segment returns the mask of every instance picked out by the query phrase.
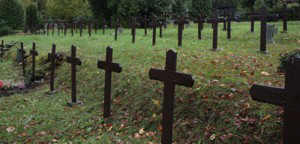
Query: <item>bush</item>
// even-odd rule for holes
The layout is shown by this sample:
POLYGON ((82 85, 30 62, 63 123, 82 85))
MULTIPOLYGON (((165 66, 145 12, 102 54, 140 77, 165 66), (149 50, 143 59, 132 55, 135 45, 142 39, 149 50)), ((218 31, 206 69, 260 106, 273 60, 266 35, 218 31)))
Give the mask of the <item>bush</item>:
POLYGON ((12 28, 8 26, 6 22, 5 21, 0 19, 0 36, 8 35, 9 34, 13 32, 12 28))
POLYGON ((285 72, 286 69, 289 62, 295 58, 299 58, 300 56, 300 49, 296 49, 296 50, 283 54, 280 56, 280 66, 278 68, 280 72, 285 72))
POLYGON ((0 0, 0 19, 1 19, 7 22, 7 25, 12 28, 15 29, 22 27, 24 22, 24 12, 22 7, 20 3, 16 0, 0 0))
POLYGON ((36 31, 38 24, 39 26, 39 20, 38 15, 37 8, 36 6, 32 4, 33 5, 28 6, 26 9, 26 29, 30 30, 31 33, 35 32, 35 29, 36 31))

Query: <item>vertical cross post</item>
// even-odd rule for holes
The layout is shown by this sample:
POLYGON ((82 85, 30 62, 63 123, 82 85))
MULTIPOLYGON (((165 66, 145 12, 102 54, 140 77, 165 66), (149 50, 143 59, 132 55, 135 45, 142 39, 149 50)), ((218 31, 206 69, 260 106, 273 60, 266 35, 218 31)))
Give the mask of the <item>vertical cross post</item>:
POLYGON ((88 29, 89 37, 91 37, 91 23, 88 24, 88 29))
POLYGON ((68 25, 65 21, 64 26, 64 34, 66 37, 67 33, 68 25))
POLYGON ((153 33, 152 36, 152 45, 155 46, 156 42, 156 24, 157 22, 155 17, 153 17, 152 22, 153 33))
POLYGON ((111 115, 111 84, 112 72, 116 72, 119 73, 122 71, 122 67, 119 64, 115 63, 112 62, 112 58, 113 52, 112 48, 108 47, 107 46, 106 53, 106 61, 98 61, 98 68, 100 69, 104 69, 105 71, 105 82, 104 99, 104 113, 103 115, 105 119, 111 115))
POLYGON ((260 39, 260 51, 264 53, 266 53, 267 49, 266 51, 266 37, 267 27, 267 23, 264 17, 263 16, 261 20, 261 24, 260 39))
POLYGON ((225 18, 224 17, 223 26, 223 31, 226 31, 227 30, 227 26, 226 23, 227 23, 225 18))
POLYGON ((251 19, 251 32, 253 33, 255 28, 253 27, 255 27, 255 23, 254 19, 251 19))
POLYGON ((82 22, 79 23, 80 27, 80 37, 82 37, 82 33, 83 29, 82 31, 83 27, 82 22))
POLYGON ((58 21, 57 26, 57 33, 59 37, 60 34, 60 23, 58 21))
POLYGON ((54 43, 52 46, 52 52, 48 54, 48 58, 51 62, 51 66, 50 81, 50 92, 54 92, 54 79, 55 75, 56 63, 57 56, 56 55, 56 46, 54 43))
POLYGON ((197 21, 198 25, 198 39, 201 40, 202 38, 202 34, 201 33, 203 29, 203 22, 204 22, 202 18, 200 17, 199 16, 197 21))
POLYGON ((147 25, 148 27, 147 21, 147 17, 145 17, 144 20, 144 33, 146 37, 147 35, 147 25))
POLYGON ((118 18, 115 25, 115 41, 117 41, 118 37, 119 21, 120 22, 118 18))
POLYGON ((1 41, 0 50, 0 57, 2 58, 4 54, 4 49, 3 51, 4 47, 4 40, 1 41))
POLYGON ((54 35, 55 31, 55 27, 54 23, 51 24, 52 32, 52 37, 54 35))
POLYGON ((167 53, 166 63, 165 70, 153 69, 151 69, 149 73, 150 79, 162 81, 164 84, 164 90, 163 111, 163 118, 162 122, 163 130, 161 142, 163 144, 172 144, 172 134, 173 118, 174 100, 175 86, 176 84, 181 85, 188 87, 192 87, 194 83, 194 80, 191 75, 189 75, 181 73, 176 72, 177 54, 171 50, 170 49, 167 53))
POLYGON ((132 33, 131 31, 132 37, 132 43, 135 43, 136 31, 136 19, 134 16, 132 19, 132 33))
POLYGON ((106 23, 105 18, 103 18, 103 22, 102 26, 103 32, 103 36, 105 33, 105 29, 106 23))
POLYGON ((97 24, 98 26, 97 21, 95 21, 94 24, 94 29, 96 35, 97 33, 97 24))
POLYGON ((30 53, 32 57, 32 74, 31 81, 34 82, 35 80, 35 58, 38 54, 38 52, 36 50, 36 45, 37 44, 33 43, 32 50, 31 49, 30 53))
POLYGON ((163 19, 161 18, 159 22, 159 26, 160 34, 159 35, 161 39, 163 36, 163 19))
POLYGON ((47 37, 49 35, 49 31, 50 25, 51 24, 47 23, 47 37))
POLYGON ((228 17, 227 20, 227 39, 231 39, 231 17, 228 17))
POLYGON ((74 24, 75 23, 71 22, 71 35, 74 36, 74 24))
POLYGON ((299 105, 300 101, 300 90, 298 84, 300 80, 300 75, 299 77, 300 69, 300 57, 294 57, 287 63, 285 77, 285 88, 278 88, 258 85, 254 85, 250 90, 250 93, 253 100, 257 101, 271 104, 284 107, 283 126, 283 144, 298 144, 298 142, 300 135, 299 131, 300 127, 300 109, 299 105))
POLYGON ((185 22, 184 17, 180 17, 178 21, 177 20, 178 26, 178 46, 181 47, 182 45, 182 37, 183 33, 184 25, 185 22))
POLYGON ((208 19, 207 21, 208 23, 212 23, 213 31, 213 49, 211 50, 216 51, 218 48, 218 24, 219 22, 223 22, 224 21, 223 19, 219 19, 216 14, 214 17, 215 18, 208 19))
POLYGON ((67 57, 67 62, 71 64, 71 70, 72 86, 72 101, 67 105, 72 106, 74 104, 78 104, 77 99, 76 90, 77 92, 76 77, 76 70, 77 72, 76 67, 77 65, 81 65, 81 63, 80 59, 76 57, 76 47, 72 45, 71 50, 71 56, 69 57, 67 57))
POLYGON ((24 45, 22 41, 21 43, 21 52, 22 66, 23 75, 24 77, 26 72, 25 69, 25 56, 24 45))

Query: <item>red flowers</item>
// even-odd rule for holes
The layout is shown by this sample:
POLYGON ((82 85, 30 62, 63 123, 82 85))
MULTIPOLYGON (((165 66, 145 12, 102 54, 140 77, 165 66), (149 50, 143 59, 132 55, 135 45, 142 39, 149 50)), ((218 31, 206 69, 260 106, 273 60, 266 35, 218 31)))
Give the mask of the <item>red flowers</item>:
POLYGON ((4 85, 4 84, 0 79, 0 87, 1 89, 4 85))

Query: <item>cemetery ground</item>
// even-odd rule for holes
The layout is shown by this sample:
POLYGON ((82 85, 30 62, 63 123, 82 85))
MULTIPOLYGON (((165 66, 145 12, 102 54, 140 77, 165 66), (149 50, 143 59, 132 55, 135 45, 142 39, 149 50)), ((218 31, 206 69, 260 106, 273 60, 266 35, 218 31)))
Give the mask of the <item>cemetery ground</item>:
MULTIPOLYGON (((37 70, 44 66, 41 62, 45 59, 51 51, 52 43, 56 44, 57 52, 70 57, 71 44, 77 46, 77 57, 82 60, 82 65, 77 67, 77 98, 84 104, 68 108, 67 104, 71 99, 71 67, 69 63, 65 62, 56 69, 55 85, 56 93, 50 96, 45 93, 49 90, 48 71, 45 81, 37 87, 24 93, 18 93, 5 97, 0 97, 0 143, 92 143, 159 143, 161 134, 161 120, 163 93, 163 83, 149 79, 149 69, 154 68, 164 69, 165 63, 166 51, 170 49, 176 50, 178 54, 177 63, 177 71, 192 74, 195 80, 193 88, 176 86, 173 134, 173 141, 178 144, 185 143, 197 143, 201 144, 222 143, 230 144, 235 143, 280 143, 283 109, 272 105, 259 103, 251 100, 249 89, 254 83, 280 87, 284 87, 284 75, 278 72, 279 61, 280 55, 294 50, 300 47, 300 35, 299 22, 289 22, 288 33, 278 33, 275 37, 275 43, 267 46, 268 54, 259 53, 259 41, 260 23, 256 22, 254 34, 250 32, 250 23, 232 23, 232 40, 226 40, 226 32, 222 30, 222 24, 219 25, 219 51, 212 51, 212 32, 211 25, 206 24, 202 34, 202 40, 197 39, 197 25, 193 24, 185 28, 183 38, 183 47, 177 48, 177 27, 171 24, 163 33, 163 38, 157 37, 156 46, 152 46, 152 30, 148 28, 148 35, 144 37, 144 29, 137 29, 136 44, 131 43, 130 29, 126 29, 118 37, 118 41, 114 41, 114 30, 107 30, 104 36, 101 30, 89 37, 86 31, 81 38, 78 32, 73 38, 69 32, 66 38, 63 34, 35 35, 27 35, 19 34, 2 37, 0 40, 23 42, 27 53, 32 47, 32 42, 36 42, 36 48, 39 53, 37 57, 37 70), (105 71, 97 68, 97 59, 105 60, 105 51, 107 46, 111 46, 114 50, 113 61, 120 64, 123 69, 122 73, 113 73, 112 80, 112 117, 108 119, 103 119, 104 79, 105 71)), ((15 62, 16 48, 21 47, 19 43, 4 55, 4 59, 0 64, 0 80, 17 82, 23 79, 21 66, 15 62)), ((282 22, 276 22, 280 32, 282 27, 282 22)), ((27 70, 32 66, 28 63, 27 70)))

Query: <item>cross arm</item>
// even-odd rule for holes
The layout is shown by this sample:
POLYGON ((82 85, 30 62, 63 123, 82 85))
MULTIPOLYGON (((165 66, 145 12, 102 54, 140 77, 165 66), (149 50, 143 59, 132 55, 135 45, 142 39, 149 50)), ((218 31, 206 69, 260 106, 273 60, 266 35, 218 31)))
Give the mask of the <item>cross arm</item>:
POLYGON ((82 63, 80 59, 71 57, 67 57, 67 62, 72 64, 81 65, 82 63))
POLYGON ((162 70, 155 69, 151 69, 149 73, 150 79, 155 80, 164 81, 162 82, 168 81, 172 82, 176 84, 181 85, 188 87, 192 87, 194 83, 194 80, 191 75, 175 72, 166 71, 162 70))
POLYGON ((106 69, 106 67, 109 66, 109 69, 113 71, 113 72, 117 72, 118 73, 122 72, 122 68, 119 64, 115 63, 111 63, 111 66, 110 63, 108 66, 107 64, 106 62, 102 61, 98 61, 98 68, 102 69, 106 69))
POLYGON ((210 18, 206 19, 206 22, 209 23, 216 23, 214 22, 218 23, 226 21, 225 20, 225 18, 210 18))
POLYGON ((278 88, 265 86, 257 85, 253 85, 251 89, 250 88, 250 92, 252 99, 257 101, 267 103, 276 105, 280 106, 284 106, 286 102, 285 95, 285 90, 282 88, 278 88))

